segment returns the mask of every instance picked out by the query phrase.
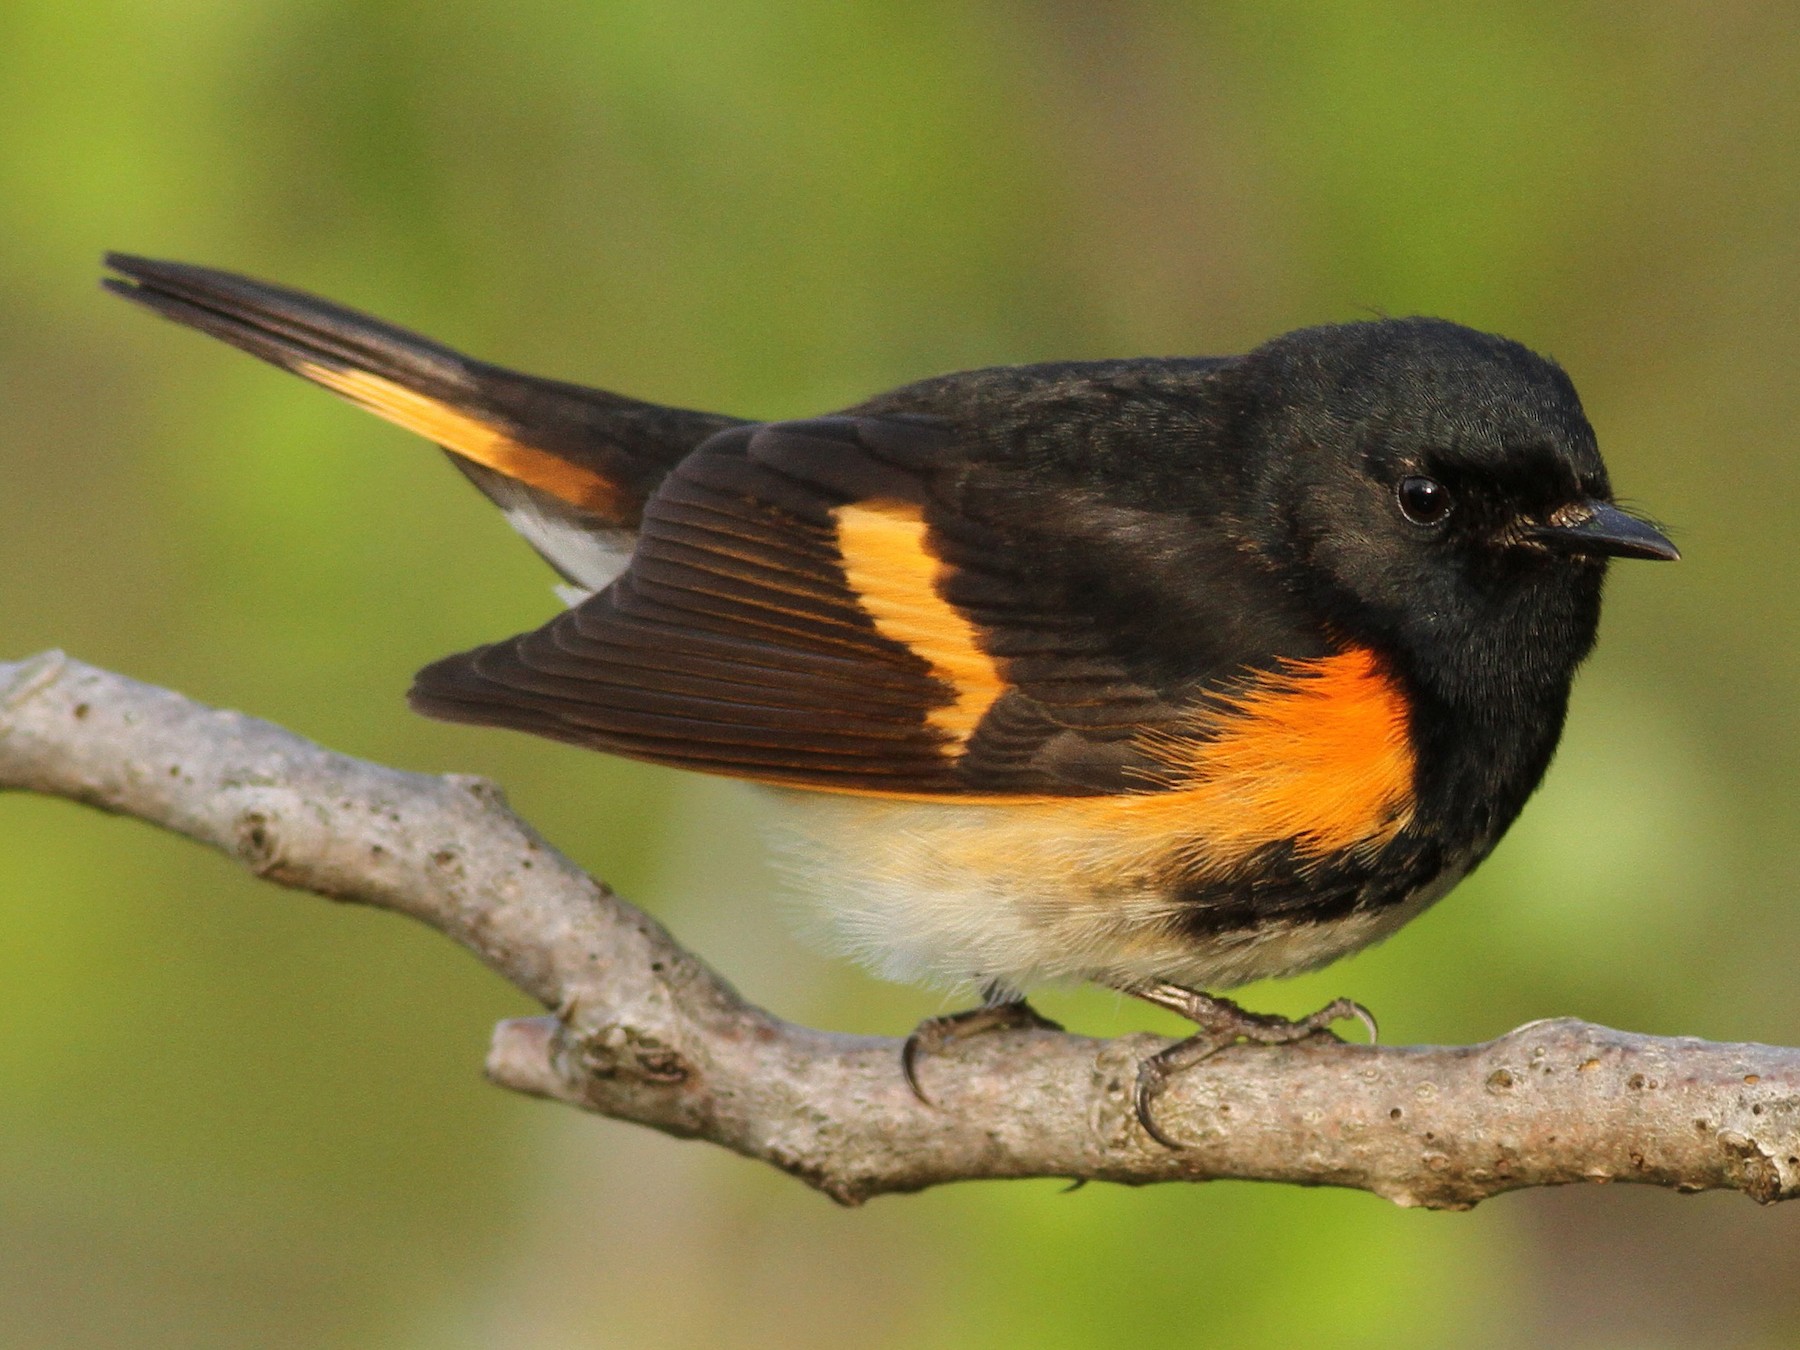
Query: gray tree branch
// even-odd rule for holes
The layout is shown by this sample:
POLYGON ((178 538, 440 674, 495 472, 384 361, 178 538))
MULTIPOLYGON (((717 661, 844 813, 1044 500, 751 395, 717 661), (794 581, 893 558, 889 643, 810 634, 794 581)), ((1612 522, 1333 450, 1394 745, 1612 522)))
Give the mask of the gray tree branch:
POLYGON ((899 1072, 899 1041, 825 1033, 787 1023, 751 1005, 651 920, 548 846, 480 779, 409 774, 332 753, 276 727, 49 653, 0 667, 0 788, 55 795, 144 820, 218 849, 278 884, 408 914, 461 943, 553 1013, 497 1027, 486 1069, 495 1083, 680 1136, 705 1139, 784 1169, 843 1203, 965 1179, 1051 1176, 1132 1183, 1233 1178, 1362 1188, 1402 1204, 1461 1209, 1509 1189, 1584 1181, 1639 1181, 1688 1191, 1732 1187, 1768 1204, 1800 1192, 1800 1049, 1635 1035, 1568 1019, 1533 1023, 1473 1047, 1377 1047, 1320 1040, 1290 1047, 1235 1047, 1173 1082, 1158 1103, 1158 1121, 1187 1146, 1172 1151, 1145 1137, 1128 1102, 1137 1061, 1167 1042, 1145 1034, 1107 1041, 1033 1030, 973 1038, 923 1065, 934 1106, 914 1098, 899 1072))

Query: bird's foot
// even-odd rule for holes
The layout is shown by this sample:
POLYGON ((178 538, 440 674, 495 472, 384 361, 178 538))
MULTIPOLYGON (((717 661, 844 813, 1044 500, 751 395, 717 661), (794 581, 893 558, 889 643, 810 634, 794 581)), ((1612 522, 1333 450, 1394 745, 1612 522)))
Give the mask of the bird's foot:
POLYGON ((905 1041, 901 1057, 903 1073, 915 1096, 922 1102, 932 1104, 920 1084, 918 1068, 920 1055, 933 1055, 972 1037, 996 1031, 1017 1030, 1064 1030, 1060 1024, 1040 1014, 1021 996, 993 999, 978 1007, 957 1013, 930 1018, 920 1023, 905 1041))
POLYGON ((1291 1044, 1322 1035, 1336 1039, 1332 1026, 1341 1020, 1356 1019, 1364 1025, 1372 1042, 1378 1037, 1378 1026, 1369 1010, 1352 1000, 1340 998, 1304 1018, 1290 1019, 1278 1015, 1253 1013, 1229 1000, 1179 986, 1161 983, 1128 991, 1197 1024, 1197 1032, 1140 1062, 1133 1093, 1135 1115, 1148 1135, 1171 1150, 1183 1147, 1156 1125, 1152 1107, 1167 1081, 1239 1041, 1265 1045, 1291 1044))

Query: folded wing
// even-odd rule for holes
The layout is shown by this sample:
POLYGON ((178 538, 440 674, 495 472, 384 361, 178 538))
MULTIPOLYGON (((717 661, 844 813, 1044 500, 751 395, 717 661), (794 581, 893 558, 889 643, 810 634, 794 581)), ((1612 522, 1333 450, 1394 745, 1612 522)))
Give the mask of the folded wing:
POLYGON ((532 633, 441 661, 420 672, 411 699, 422 712, 449 719, 505 726, 679 767, 836 791, 929 796, 1077 795, 1148 786, 1138 736, 1173 712, 1111 659, 1101 635, 1055 602, 1008 539, 953 509, 954 433, 931 418, 843 417, 734 429, 715 437, 679 464, 649 501, 631 566, 608 589, 532 633))

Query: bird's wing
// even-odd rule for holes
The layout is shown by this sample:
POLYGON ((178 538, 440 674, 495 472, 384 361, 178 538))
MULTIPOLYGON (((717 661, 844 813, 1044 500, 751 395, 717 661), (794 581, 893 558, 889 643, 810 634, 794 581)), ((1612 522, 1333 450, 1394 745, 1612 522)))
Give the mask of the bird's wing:
POLYGON ((416 708, 437 717, 510 727, 670 765, 819 789, 926 796, 1080 795, 1151 787, 1155 762, 1144 738, 1181 712, 1161 693, 1133 679, 1092 621, 1061 606, 1012 539, 953 508, 954 437, 946 425, 924 418, 846 417, 742 428, 717 435, 679 465, 649 501, 631 565, 610 588, 533 632, 436 663, 420 673, 411 697, 416 708))

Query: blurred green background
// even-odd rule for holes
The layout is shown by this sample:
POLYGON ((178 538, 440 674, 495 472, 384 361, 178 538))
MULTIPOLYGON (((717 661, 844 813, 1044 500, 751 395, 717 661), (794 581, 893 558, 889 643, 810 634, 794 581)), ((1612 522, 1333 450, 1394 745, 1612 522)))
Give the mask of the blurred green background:
MULTIPOLYGON (((787 1017, 895 1034, 944 1005, 813 955, 789 937, 761 865, 753 794, 506 735, 423 723, 400 700, 415 666, 551 614, 550 576, 434 451, 288 377, 103 298, 94 283, 106 247, 234 267, 356 303, 495 361, 656 398, 762 417, 805 415, 944 368, 1056 357, 1237 351, 1291 326, 1380 312, 1436 312, 1524 339, 1573 372, 1623 493, 1670 524, 1688 556, 1677 568, 1620 567, 1560 760, 1527 815, 1483 872, 1390 944, 1309 979, 1249 991, 1257 1005, 1296 1013, 1342 992, 1375 1006, 1395 1041, 1482 1039, 1535 1016, 1571 1013, 1647 1031, 1800 1042, 1794 803, 1800 779, 1799 419, 1800 23, 1791 4, 880 3, 515 0, 8 0, 0 38, 0 657, 52 645, 385 762, 497 776, 527 817, 787 1017)), ((398 920, 260 886, 198 848, 58 802, 0 801, 0 1344, 35 1347, 1240 1346, 1785 1346, 1800 1343, 1800 1210, 1618 1187, 1510 1195, 1463 1216, 1402 1212, 1366 1195, 1237 1185, 1061 1193, 1058 1183, 964 1186, 848 1212, 732 1156, 503 1094, 478 1075, 488 1025, 526 1002, 445 941, 398 920)), ((1044 1000, 1086 1029, 1148 1025, 1108 996, 1044 1000)))

